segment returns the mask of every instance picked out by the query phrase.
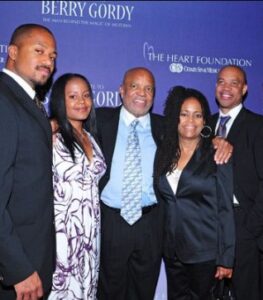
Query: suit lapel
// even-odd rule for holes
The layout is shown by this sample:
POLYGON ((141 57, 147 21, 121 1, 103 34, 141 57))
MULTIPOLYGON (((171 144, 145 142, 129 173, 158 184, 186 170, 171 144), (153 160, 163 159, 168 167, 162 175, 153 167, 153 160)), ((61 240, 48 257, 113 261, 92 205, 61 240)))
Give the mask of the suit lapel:
POLYGON ((153 140, 154 138, 155 143, 157 146, 158 147, 161 143, 163 132, 164 130, 162 121, 155 115, 151 113, 150 114, 151 129, 153 140))
POLYGON ((167 195, 174 198, 174 196, 175 196, 171 187, 167 179, 166 175, 162 175, 161 177, 160 175, 159 184, 160 188, 161 186, 162 193, 163 193, 167 195))
POLYGON ((157 125, 154 121, 153 115, 151 113, 150 115, 151 129, 152 135, 156 145, 160 144, 159 143, 158 132, 158 128, 156 128, 156 124, 157 125))
MULTIPOLYGON (((228 134, 227 139, 228 141, 232 143, 236 140, 238 136, 241 132, 240 127, 241 125, 244 121, 246 117, 246 109, 243 107, 237 116, 232 125, 228 134)), ((219 117, 219 113, 217 113, 212 117, 210 125, 212 126, 213 130, 215 130, 216 124, 219 117)))
POLYGON ((112 164, 111 163, 115 146, 117 137, 119 120, 120 114, 120 107, 118 107, 118 108, 112 111, 111 119, 110 117, 107 122, 103 123, 103 129, 101 133, 102 135, 102 139, 104 142, 103 148, 106 161, 108 166, 112 164))
POLYGON ((232 143, 234 143, 237 139, 237 138, 242 131, 241 128, 242 123, 245 121, 246 117, 246 110, 247 109, 243 108, 241 110, 234 121, 232 125, 228 134, 227 139, 232 143))
POLYGON ((185 191, 185 188, 189 189, 189 185, 184 183, 188 182, 188 179, 192 177, 194 172, 196 171, 203 162, 203 157, 202 152, 200 148, 198 148, 193 154, 189 161, 183 170, 178 184, 177 193, 175 194, 178 194, 185 191))
POLYGON ((0 77, 7 86, 9 90, 10 94, 10 101, 14 101, 17 105, 17 103, 23 107, 29 114, 33 116, 36 121, 45 132, 49 144, 51 147, 51 128, 49 123, 47 119, 37 106, 35 104, 29 96, 19 84, 9 76, 4 73, 0 73, 0 77))
POLYGON ((189 189, 189 178, 192 178, 193 174, 199 167, 203 162, 202 158, 203 156, 200 149, 197 149, 183 170, 179 179, 176 194, 174 195, 173 191, 166 177, 166 175, 161 176, 160 180, 160 184, 162 184, 162 188, 164 188, 165 192, 174 196, 180 195, 180 194, 185 192, 186 189, 189 189))
POLYGON ((211 117, 209 121, 209 125, 211 126, 213 134, 215 134, 215 130, 218 118, 219 118, 219 113, 214 114, 212 117, 211 117))

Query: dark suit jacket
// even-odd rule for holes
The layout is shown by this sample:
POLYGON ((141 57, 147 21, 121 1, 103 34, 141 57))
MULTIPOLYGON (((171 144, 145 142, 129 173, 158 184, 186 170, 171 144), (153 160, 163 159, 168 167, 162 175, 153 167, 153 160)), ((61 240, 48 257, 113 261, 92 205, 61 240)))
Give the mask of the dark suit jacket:
POLYGON ((205 153, 199 148, 194 154, 182 172, 176 193, 174 194, 165 175, 160 176, 158 183, 158 188, 164 199, 165 215, 164 252, 166 256, 172 258, 176 255, 183 263, 197 263, 216 259, 217 265, 228 267, 233 267, 234 257, 235 236, 232 203, 232 177, 231 164, 216 166, 214 159, 214 153, 213 149, 207 149, 205 153))
MULTIPOLYGON (((229 132, 227 139, 234 147, 233 158, 234 191, 234 193, 247 215, 246 220, 246 227, 254 236, 258 241, 263 251, 263 117, 250 111, 243 107, 242 109, 236 118, 229 132)), ((212 122, 212 127, 215 128, 218 117, 218 114, 214 114, 212 122)))
MULTIPOLYGON (((120 107, 116 108, 100 108, 96 109, 97 124, 98 130, 98 139, 100 143, 106 161, 107 167, 106 172, 100 181, 100 191, 102 191, 105 186, 110 178, 111 164, 114 150, 117 136, 119 120, 120 112, 120 107)), ((153 138, 157 146, 160 144, 163 132, 163 117, 150 113, 151 122, 151 126, 153 138)))
POLYGON ((39 273, 45 292, 51 287, 54 264, 54 236, 53 213, 52 166, 52 143, 50 126, 48 121, 26 93, 9 75, 0 72, 0 135, 1 139, 0 148, 0 277, 3 285, 13 285, 23 280, 35 271, 39 273))

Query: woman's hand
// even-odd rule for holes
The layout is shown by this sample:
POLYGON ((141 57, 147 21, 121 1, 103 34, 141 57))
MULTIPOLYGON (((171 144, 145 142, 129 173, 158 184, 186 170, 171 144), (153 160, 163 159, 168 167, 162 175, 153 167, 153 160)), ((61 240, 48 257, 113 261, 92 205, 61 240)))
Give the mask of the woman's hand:
POLYGON ((215 276, 215 278, 218 278, 216 279, 222 280, 224 278, 228 278, 229 280, 232 276, 233 270, 232 268, 225 268, 221 266, 218 266, 217 269, 215 276))
POLYGON ((54 119, 50 119, 50 123, 52 131, 52 136, 53 144, 55 143, 56 139, 56 138, 55 134, 59 131, 59 127, 57 121, 54 119))
POLYGON ((213 138, 212 142, 214 147, 216 150, 214 158, 216 163, 218 164, 222 164, 227 163, 230 158, 232 155, 233 150, 233 146, 226 140, 224 138, 220 137, 216 136, 218 137, 213 138))

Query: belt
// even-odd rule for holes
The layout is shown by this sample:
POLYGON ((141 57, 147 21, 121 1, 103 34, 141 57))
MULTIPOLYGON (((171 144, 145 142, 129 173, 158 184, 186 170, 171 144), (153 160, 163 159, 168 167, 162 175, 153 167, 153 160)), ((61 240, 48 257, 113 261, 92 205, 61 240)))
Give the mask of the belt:
MULTIPOLYGON (((156 207, 157 207, 157 204, 152 204, 154 205, 142 207, 142 215, 148 214, 148 213, 156 207)), ((120 214, 121 209, 120 211, 120 209, 111 207, 107 205, 102 202, 101 201, 102 206, 107 208, 120 214)))

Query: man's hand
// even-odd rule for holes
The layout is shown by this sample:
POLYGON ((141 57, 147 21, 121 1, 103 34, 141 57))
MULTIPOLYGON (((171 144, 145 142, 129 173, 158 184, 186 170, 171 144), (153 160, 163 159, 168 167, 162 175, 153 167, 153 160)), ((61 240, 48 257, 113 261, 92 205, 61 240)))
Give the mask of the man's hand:
POLYGON ((233 148, 233 147, 228 141, 221 137, 217 136, 212 141, 213 145, 216 150, 215 154, 214 159, 217 164, 222 164, 227 163, 231 156, 232 156, 233 148))
POLYGON ((215 275, 215 279, 216 278, 220 280, 224 279, 222 278, 228 278, 229 280, 232 276, 233 270, 232 268, 226 268, 219 266, 218 265, 217 270, 215 275))
POLYGON ((33 274, 28 277, 24 280, 14 285, 14 286, 17 296, 16 300, 35 300, 40 299, 43 295, 43 290, 41 280, 37 272, 34 272, 33 274))

